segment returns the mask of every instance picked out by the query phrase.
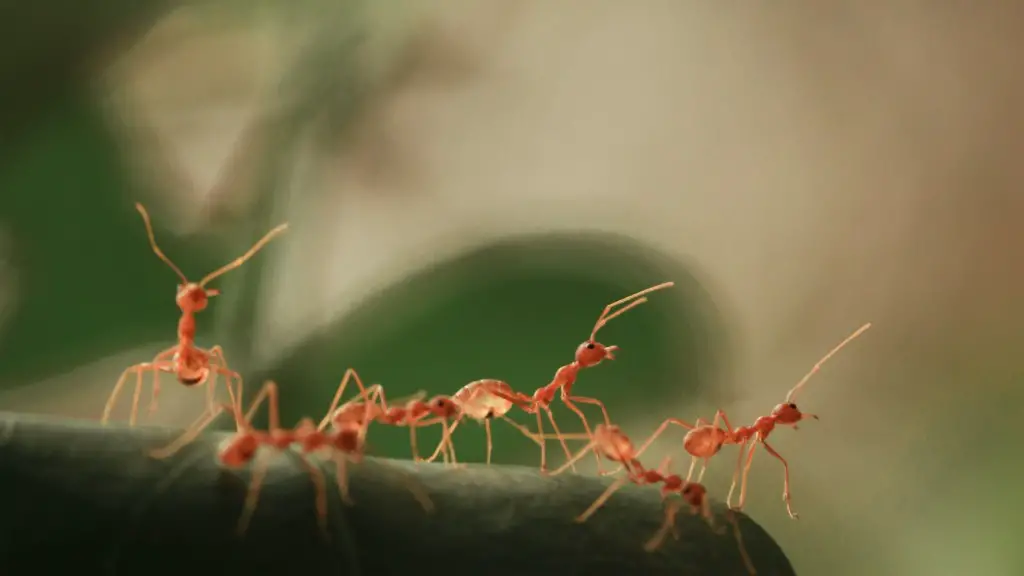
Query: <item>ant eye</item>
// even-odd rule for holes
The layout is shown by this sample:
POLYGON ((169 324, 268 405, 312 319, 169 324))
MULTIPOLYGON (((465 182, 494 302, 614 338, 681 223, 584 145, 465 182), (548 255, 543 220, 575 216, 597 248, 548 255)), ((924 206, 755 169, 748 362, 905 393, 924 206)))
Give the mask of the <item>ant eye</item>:
POLYGON ((788 408, 795 410, 797 409, 797 405, 796 407, 795 403, 789 403, 788 406, 788 408))
POLYGON ((586 347, 588 349, 595 349, 595 344, 591 342, 592 343, 588 343, 586 347))

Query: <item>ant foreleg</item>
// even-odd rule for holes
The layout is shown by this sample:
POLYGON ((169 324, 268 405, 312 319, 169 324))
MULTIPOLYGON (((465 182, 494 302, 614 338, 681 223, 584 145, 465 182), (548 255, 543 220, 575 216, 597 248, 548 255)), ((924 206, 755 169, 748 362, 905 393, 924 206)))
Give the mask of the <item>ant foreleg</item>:
POLYGON ((347 505, 351 506, 353 502, 351 498, 348 485, 347 470, 347 455, 338 451, 333 451, 331 459, 335 462, 335 470, 336 480, 342 502, 347 505))
POLYGON ((783 464, 784 468, 784 488, 783 499, 786 505, 788 515, 793 519, 798 519, 799 515, 793 511, 791 500, 790 485, 790 480, 788 462, 775 450, 766 442, 762 441, 762 444, 766 450, 783 464))
POLYGON ((451 435, 459 425, 461 422, 461 418, 445 428, 447 429, 442 432, 442 439, 439 443, 433 454, 424 461, 429 462, 433 462, 443 452, 447 460, 449 453, 447 449, 448 445, 451 444, 451 435))

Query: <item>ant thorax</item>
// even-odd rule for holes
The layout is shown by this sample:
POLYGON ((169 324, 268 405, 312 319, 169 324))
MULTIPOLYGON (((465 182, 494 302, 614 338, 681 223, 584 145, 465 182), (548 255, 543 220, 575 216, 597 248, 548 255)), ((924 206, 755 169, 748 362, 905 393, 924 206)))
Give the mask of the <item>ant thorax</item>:
POLYGON ((176 377, 181 384, 188 386, 193 386, 203 383, 207 379, 209 372, 209 361, 205 353, 195 348, 187 347, 177 350, 171 359, 174 364, 176 377))

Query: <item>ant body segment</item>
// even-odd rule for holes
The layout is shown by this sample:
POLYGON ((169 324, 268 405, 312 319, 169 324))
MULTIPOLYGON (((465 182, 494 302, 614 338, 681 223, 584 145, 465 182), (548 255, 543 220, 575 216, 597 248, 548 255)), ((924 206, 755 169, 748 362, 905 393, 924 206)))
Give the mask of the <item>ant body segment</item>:
MULTIPOLYGON (((195 315, 207 307, 209 298, 219 295, 219 290, 205 288, 208 283, 223 274, 240 266, 258 252, 267 243, 287 229, 287 224, 281 224, 269 232, 240 257, 206 276, 198 283, 190 282, 180 269, 164 254, 157 244, 149 216, 142 204, 137 202, 136 208, 142 216, 152 250, 162 260, 177 274, 181 281, 178 286, 175 301, 181 312, 177 332, 178 341, 176 345, 157 354, 152 361, 138 364, 126 369, 118 380, 105 406, 100 422, 107 423, 118 398, 130 375, 136 374, 136 382, 129 424, 136 424, 144 372, 150 371, 155 373, 149 409, 150 413, 155 412, 160 389, 158 373, 172 373, 182 385, 190 387, 204 385, 211 376, 220 375, 226 378, 226 386, 236 410, 240 411, 242 380, 240 375, 229 368, 222 349, 218 344, 209 349, 203 349, 195 346, 196 324, 195 315), (233 390, 232 379, 236 382, 233 390)), ((216 410, 214 383, 210 382, 207 388, 207 415, 216 410)))
MULTIPOLYGON (((596 366, 605 360, 614 360, 618 346, 602 344, 596 340, 597 332, 611 320, 646 302, 646 295, 655 291, 674 286, 674 282, 666 282, 643 290, 611 303, 606 306, 596 322, 588 339, 579 345, 576 349, 573 361, 559 368, 550 383, 537 389, 531 397, 517 391, 516 393, 501 392, 495 394, 512 402, 528 413, 538 414, 538 435, 543 436, 543 430, 538 410, 545 410, 554 427, 554 420, 549 408, 558 392, 563 403, 581 419, 587 436, 591 436, 591 428, 585 415, 575 403, 584 403, 599 406, 606 425, 612 425, 605 404, 596 398, 573 395, 572 390, 579 373, 583 369, 596 366), (626 305, 613 311, 617 306, 626 305)), ((542 450, 541 471, 546 470, 545 454, 542 450)), ((557 434, 565 447, 562 436, 557 434)))

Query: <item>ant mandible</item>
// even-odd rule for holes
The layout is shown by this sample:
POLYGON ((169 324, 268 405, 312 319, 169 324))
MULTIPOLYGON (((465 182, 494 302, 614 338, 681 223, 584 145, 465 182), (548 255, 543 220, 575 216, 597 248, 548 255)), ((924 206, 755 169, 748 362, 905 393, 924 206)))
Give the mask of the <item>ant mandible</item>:
MULTIPOLYGON (((222 349, 218 344, 207 350, 195 346, 196 323, 194 315, 207 307, 209 298, 221 294, 218 290, 206 288, 208 283, 223 274, 240 266, 254 255, 275 237, 284 232, 288 225, 282 224, 274 228, 249 249, 245 254, 206 276, 198 283, 190 282, 180 269, 159 249, 148 213, 141 203, 136 203, 136 207, 144 222, 151 247, 155 254, 177 274, 181 281, 177 288, 176 303, 181 311, 177 332, 178 341, 176 345, 157 354, 152 361, 134 365, 125 370, 117 382, 105 406, 101 422, 107 423, 118 398, 130 375, 136 374, 136 382, 129 424, 136 424, 142 385, 143 372, 151 371, 155 375, 149 408, 150 413, 155 412, 160 389, 158 373, 173 373, 181 384, 191 387, 204 384, 212 374, 220 374, 226 378, 226 386, 234 404, 239 412, 242 393, 242 379, 238 373, 229 369, 222 349), (232 379, 236 382, 236 388, 232 391, 232 379)), ((216 410, 215 391, 212 381, 207 387, 207 415, 216 410)))
POLYGON ((704 460, 698 481, 702 478, 710 459, 717 454, 724 445, 733 444, 740 446, 736 467, 727 501, 730 506, 741 466, 743 470, 739 504, 734 509, 741 510, 745 502, 748 475, 754 453, 759 444, 784 465, 784 490, 783 497, 789 516, 796 519, 800 516, 792 509, 788 462, 766 441, 776 425, 786 425, 797 429, 799 421, 809 418, 818 419, 817 415, 801 412, 793 401, 798 393, 810 379, 828 360, 871 327, 871 323, 867 323, 847 337, 817 362, 812 368, 788 393, 785 402, 775 406, 769 415, 758 417, 751 426, 732 427, 724 411, 718 410, 711 425, 699 418, 694 426, 676 418, 667 418, 637 452, 638 457, 672 424, 688 429, 683 441, 684 449, 691 455, 690 478, 697 460, 704 460), (752 441, 747 456, 745 468, 742 463, 744 452, 752 441), (720 421, 726 428, 718 427, 720 421))
MULTIPOLYGON (((614 360, 618 346, 602 344, 596 340, 597 332, 611 320, 646 302, 646 294, 674 286, 674 282, 666 282, 648 288, 611 303, 606 306, 593 327, 590 337, 576 348, 574 361, 559 368, 549 384, 537 389, 531 397, 518 392, 513 394, 499 393, 497 395, 515 403, 525 411, 535 413, 539 408, 547 409, 554 400, 556 393, 560 392, 561 401, 581 419, 587 436, 591 436, 591 428, 585 415, 575 403, 584 403, 599 406, 606 425, 612 424, 606 408, 602 401, 595 398, 573 395, 572 390, 580 370, 598 365, 605 360, 614 360), (627 304, 617 310, 612 310, 622 304, 627 304)), ((538 437, 544 437, 539 416, 538 417, 538 437)), ((545 470, 545 463, 542 455, 541 470, 545 470)), ((549 419, 553 420, 553 416, 548 412, 549 419)))

